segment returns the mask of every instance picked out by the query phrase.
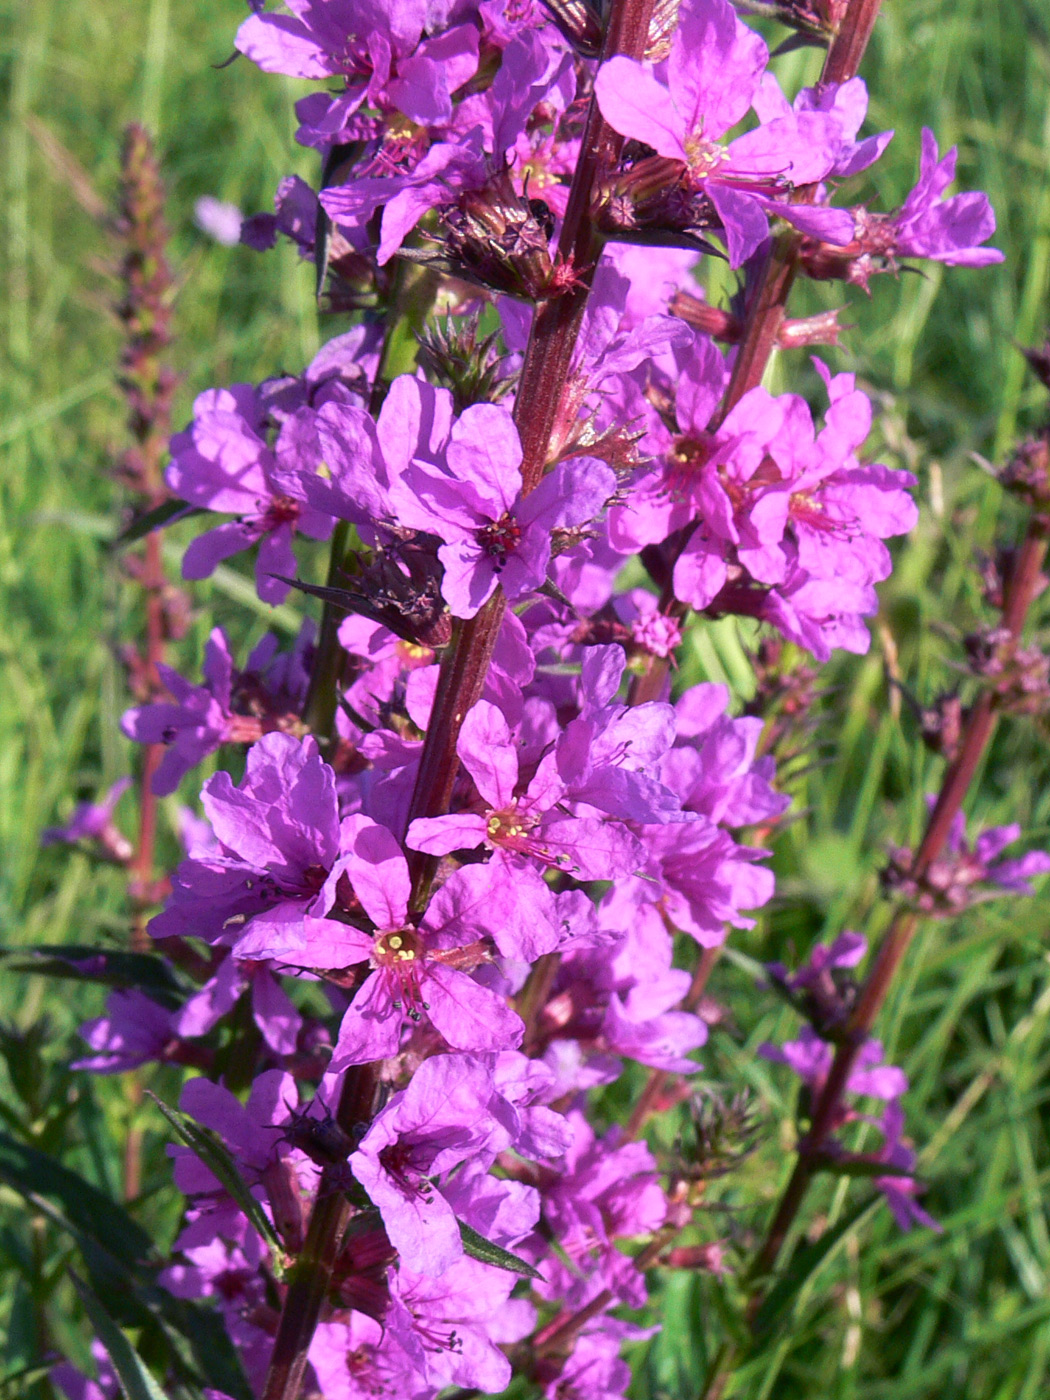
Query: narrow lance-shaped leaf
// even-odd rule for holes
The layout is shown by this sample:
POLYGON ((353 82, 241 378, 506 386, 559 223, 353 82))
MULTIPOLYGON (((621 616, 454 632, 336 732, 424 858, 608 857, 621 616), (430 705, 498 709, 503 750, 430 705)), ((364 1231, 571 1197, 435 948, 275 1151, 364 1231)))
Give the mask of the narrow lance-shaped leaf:
POLYGON ((259 1203, 251 1193, 230 1153, 214 1134, 180 1111, 172 1108, 151 1092, 146 1091, 181 1141, 194 1152, 228 1192, 254 1228, 272 1249, 274 1268, 283 1274, 284 1247, 282 1241, 259 1203))
POLYGON ((76 1241, 95 1293, 103 1300, 109 1314, 120 1318, 123 1325, 152 1332, 162 1342, 170 1358, 180 1393, 171 1395, 170 1400, 181 1400, 191 1377, 238 1400, 251 1400, 251 1393, 238 1356, 219 1313, 206 1305, 177 1297, 153 1281, 153 1272, 147 1262, 128 1264, 116 1258, 104 1244, 77 1226, 46 1198, 30 1191, 22 1192, 34 1210, 76 1241))
POLYGON ((536 1269, 518 1256, 488 1240, 463 1221, 458 1221, 459 1227, 465 1253, 468 1257, 501 1269, 531 1278, 538 1279, 542 1277, 536 1269))
POLYGON ((123 1332, 112 1319, 96 1295, 87 1284, 71 1272, 70 1277, 99 1339, 107 1352, 126 1400, 168 1400, 162 1390, 123 1332))
POLYGON ((175 499, 165 501, 148 511, 134 518, 113 541, 113 548, 121 547, 135 542, 156 530, 178 519, 182 519, 205 513, 204 507, 190 505, 184 501, 175 499))
POLYGON ((184 985, 165 959, 153 954, 102 949, 88 945, 40 945, 32 947, 0 950, 0 959, 6 960, 9 970, 92 982, 120 988, 134 988, 171 1007, 181 1005, 191 989, 184 985))
POLYGON ((57 1199, 73 1226, 100 1242, 115 1259, 127 1266, 146 1262, 154 1253, 151 1237, 128 1214, 122 1207, 78 1174, 64 1167, 53 1159, 0 1132, 0 1181, 26 1197, 40 1195, 57 1199))

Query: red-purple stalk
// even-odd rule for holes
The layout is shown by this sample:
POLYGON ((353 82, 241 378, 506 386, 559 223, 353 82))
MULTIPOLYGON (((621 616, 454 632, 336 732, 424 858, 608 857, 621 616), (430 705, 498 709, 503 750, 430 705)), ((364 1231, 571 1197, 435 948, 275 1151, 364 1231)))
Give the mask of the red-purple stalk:
MULTIPOLYGON (((126 331, 118 379, 129 405, 128 426, 133 443, 119 464, 118 474, 133 493, 137 511, 149 511, 168 498, 161 469, 170 431, 171 409, 176 377, 162 358, 170 340, 172 278, 165 252, 168 233, 164 218, 164 188, 149 132, 134 124, 125 133, 121 170, 121 204, 115 232, 124 250, 121 263, 122 296, 116 311, 126 331)), ((163 689, 157 669, 163 658, 170 630, 165 599, 168 583, 164 572, 159 533, 151 532, 130 571, 143 592, 145 608, 144 651, 132 650, 133 679, 142 699, 157 699, 163 689)), ((138 783, 138 832, 127 875, 132 917, 131 946, 138 951, 150 946, 146 926, 147 911, 155 899, 154 884, 157 799, 151 785, 164 753, 164 745, 152 744, 144 749, 138 783)), ((138 1195, 141 1173, 141 1134, 133 1124, 129 1128, 124 1157, 124 1190, 128 1200, 138 1195)), ((142 1089, 133 1079, 128 1093, 134 1105, 142 1089)))
MULTIPOLYGON (((607 126, 593 98, 588 112, 580 159, 575 172, 557 258, 567 290, 539 306, 534 318, 517 391, 515 418, 523 444, 523 492, 533 490, 543 475, 575 345, 601 248, 590 215, 595 181, 616 158, 622 139, 607 126)), ((408 819, 441 814, 447 810, 458 766, 456 745, 463 719, 481 695, 504 612, 505 599, 499 589, 476 617, 460 624, 445 654, 408 819)), ((295 1400, 300 1390, 308 1350, 330 1283, 348 1213, 342 1192, 325 1193, 322 1187, 311 1217, 304 1248, 288 1286, 262 1400, 295 1400)), ((611 11, 603 47, 603 58, 619 52, 638 58, 644 55, 654 0, 620 0, 611 11)), ((337 1117, 346 1130, 368 1120, 375 1089, 374 1066, 362 1066, 348 1072, 337 1117)), ((427 882, 427 861, 410 852, 417 899, 427 882)), ((328 664, 323 651, 315 664, 328 664)))

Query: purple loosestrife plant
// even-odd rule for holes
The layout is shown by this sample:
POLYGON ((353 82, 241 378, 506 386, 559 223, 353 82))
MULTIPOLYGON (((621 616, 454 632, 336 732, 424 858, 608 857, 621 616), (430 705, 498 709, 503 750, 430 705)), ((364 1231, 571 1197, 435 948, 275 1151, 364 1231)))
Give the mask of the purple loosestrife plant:
MULTIPOLYGON (((646 1306, 652 1267, 678 1259, 729 1274, 728 1251, 703 1216, 706 1183, 743 1155, 708 1138, 693 1151, 640 1142, 609 1114, 640 1076, 643 1112, 690 1097, 711 1026, 731 1014, 703 994, 717 951, 775 895, 766 843, 791 801, 777 786, 774 715, 734 715, 728 687, 672 683, 671 667, 691 628, 728 615, 771 627, 823 663, 837 650, 863 652, 892 558, 885 542, 915 526, 912 475, 866 458, 874 405, 852 376, 817 364, 828 406, 763 389, 754 310, 787 237, 795 273, 861 284, 899 256, 981 266, 995 222, 983 194, 945 195, 955 164, 923 133, 920 183, 896 213, 834 207, 839 185, 879 159, 891 134, 861 136, 868 91, 840 53, 877 6, 844 3, 824 80, 787 98, 771 71, 767 45, 724 0, 686 0, 674 11, 615 0, 603 23, 589 5, 288 0, 287 13, 252 4, 235 46, 262 70, 324 84, 298 102, 299 140, 325 162, 318 189, 282 181, 275 214, 245 220, 241 240, 262 249, 286 232, 316 264, 320 287, 357 317, 300 375, 206 390, 172 443, 166 482, 181 503, 235 519, 206 529, 185 550, 183 576, 193 581, 252 547, 261 602, 285 602, 294 586, 323 600, 322 624, 283 656, 267 638, 238 671, 221 629, 206 642, 201 685, 164 666, 166 693, 126 712, 125 733, 166 750, 152 789, 172 795, 206 756, 248 745, 240 779, 220 767, 200 791, 205 814, 149 927, 158 953, 180 971, 164 989, 121 988, 83 1032, 86 1067, 108 1074, 154 1061, 195 1067, 180 1103, 200 1135, 173 1150, 186 1219, 160 1283, 181 1300, 212 1300, 260 1400, 503 1392, 517 1375, 557 1400, 622 1397, 631 1378, 619 1347, 653 1333, 609 1311, 646 1306), (745 314, 673 315, 716 245, 741 274, 745 314), (326 585, 317 585, 310 541, 332 540, 326 585), (440 335, 422 325, 436 304, 447 316, 440 335)), ((793 974, 771 965, 772 984, 807 1020, 796 1039, 758 1052, 800 1076, 799 1131, 813 1169, 868 1177, 903 1226, 933 1224, 919 1205, 901 1104, 908 1083, 866 1028, 854 1035, 866 939, 845 932, 793 974), (875 1152, 851 1135, 875 1128, 875 1152)), ((957 819, 939 862, 896 852, 897 887, 921 908, 971 902, 976 882, 1020 894, 1050 863, 1042 853, 995 863, 1017 827, 987 833, 969 848, 957 819)), ((114 792, 47 839, 92 840, 120 860, 114 792)))

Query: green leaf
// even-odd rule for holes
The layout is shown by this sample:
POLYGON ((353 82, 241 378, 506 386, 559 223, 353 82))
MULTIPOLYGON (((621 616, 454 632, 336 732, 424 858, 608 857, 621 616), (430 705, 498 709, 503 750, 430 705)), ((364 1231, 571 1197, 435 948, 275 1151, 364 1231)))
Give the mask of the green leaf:
MULTIPOLYGON (((319 305, 322 300, 329 264, 332 224, 323 205, 319 201, 315 221, 315 296, 319 305)), ((347 165, 361 150, 360 144, 337 144, 331 148, 325 159, 321 175, 320 188, 324 189, 334 183, 339 183, 345 175, 347 165)))
POLYGON ((54 1360, 43 1363, 34 1363, 0 1379, 0 1397, 11 1397, 15 1400, 26 1395, 28 1388, 45 1378, 56 1363, 54 1360))
POLYGON ((231 1196, 257 1232, 270 1246, 275 1255, 274 1264, 283 1272, 284 1245, 269 1219, 245 1182, 234 1159, 216 1135, 185 1114, 167 1105, 148 1089, 149 1096, 182 1142, 196 1154, 231 1196))
POLYGON ((785 1267, 778 1281, 766 1295, 754 1319, 752 1330, 756 1340, 767 1339, 801 1290, 815 1275, 844 1241, 846 1237, 878 1205, 877 1201, 867 1201, 859 1204, 815 1242, 796 1250, 785 1267))
POLYGON ((135 542, 172 521, 177 517, 187 519, 206 512, 203 507, 193 506, 181 500, 174 499, 165 501, 152 509, 137 516, 116 536, 112 543, 113 548, 124 546, 135 542))
POLYGON ((153 1245, 149 1235, 128 1214, 122 1207, 79 1175, 62 1166, 56 1161, 0 1132, 0 1181, 27 1197, 45 1196, 57 1199, 72 1226, 98 1242, 125 1267, 147 1261, 153 1254, 153 1245))
POLYGON ((167 1400, 163 1392, 123 1332, 112 1319, 97 1296, 84 1281, 71 1271, 70 1276, 98 1337, 107 1351, 126 1400, 167 1400))
POLYGON ((174 1366, 188 1378, 196 1378, 238 1400, 251 1400, 251 1393, 238 1356, 220 1315, 206 1304, 178 1298, 155 1283, 154 1275, 161 1262, 149 1235, 118 1204, 79 1175, 50 1158, 0 1132, 0 1181, 23 1196, 33 1207, 74 1240, 83 1259, 94 1291, 103 1299, 108 1310, 127 1325, 150 1330, 171 1354, 174 1366))
POLYGON ((471 1258, 498 1268, 531 1278, 539 1279, 542 1277, 536 1269, 519 1257, 488 1240, 471 1227, 462 1221, 458 1221, 465 1254, 471 1258))
POLYGON ((0 949, 0 957, 12 971, 99 983, 115 987, 138 989, 164 1005, 172 1008, 182 1005, 189 991, 165 959, 154 954, 103 949, 87 945, 39 945, 35 947, 0 949))

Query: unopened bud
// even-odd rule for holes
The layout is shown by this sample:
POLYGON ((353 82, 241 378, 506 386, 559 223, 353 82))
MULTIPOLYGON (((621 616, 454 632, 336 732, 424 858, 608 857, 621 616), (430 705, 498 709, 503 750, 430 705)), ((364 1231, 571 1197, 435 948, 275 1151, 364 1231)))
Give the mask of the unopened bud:
POLYGON ((670 314, 684 321, 689 325, 726 344, 739 344, 742 334, 742 322, 730 311, 713 306, 701 298, 683 291, 677 291, 672 298, 668 309, 670 314))
POLYGON ((553 216, 542 200, 524 198, 516 193, 505 171, 492 179, 483 189, 465 192, 442 216, 446 232, 443 251, 434 255, 409 254, 416 259, 433 263, 449 273, 490 289, 525 301, 539 301, 551 294, 553 268, 548 245, 553 233, 553 216))
POLYGON ((677 1247, 668 1252, 663 1261, 667 1267, 674 1269, 700 1270, 722 1276, 727 1272, 727 1251, 724 1242, 713 1242, 706 1244, 677 1247))
POLYGON ((702 235, 705 230, 721 230, 721 223, 706 194, 691 188, 684 162, 660 156, 650 156, 637 160, 626 169, 614 172, 596 194, 593 217, 596 228, 607 237, 656 245, 706 247, 702 235))
POLYGON ((999 479, 1004 488, 1018 496, 1035 509, 1042 511, 1050 510, 1050 442, 1045 435, 1027 441, 1021 445, 1014 456, 999 472, 999 479))
POLYGON ((600 14, 587 0, 540 0, 556 26, 581 57, 593 59, 598 57, 602 48, 603 26, 600 14))
POLYGON ((778 331, 776 339, 778 346, 787 349, 821 345, 838 346, 840 335, 843 329, 839 324, 837 319, 842 308, 837 308, 805 318, 789 319, 783 321, 778 331))
POLYGON ((497 402, 508 393, 514 382, 513 376, 502 374, 504 359, 498 347, 498 331, 482 339, 478 339, 478 320, 476 316, 457 321, 447 315, 444 325, 434 322, 425 329, 420 341, 419 361, 435 383, 450 390, 453 396, 456 414, 460 414, 471 404, 497 402))

